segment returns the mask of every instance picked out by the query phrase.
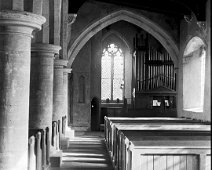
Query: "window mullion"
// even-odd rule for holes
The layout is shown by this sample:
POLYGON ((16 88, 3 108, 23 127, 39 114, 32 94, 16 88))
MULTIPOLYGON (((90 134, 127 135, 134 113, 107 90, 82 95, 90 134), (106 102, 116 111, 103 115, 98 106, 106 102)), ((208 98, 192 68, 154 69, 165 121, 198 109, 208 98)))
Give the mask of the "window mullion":
POLYGON ((111 55, 111 100, 113 101, 114 100, 113 97, 113 85, 114 71, 114 55, 111 55))

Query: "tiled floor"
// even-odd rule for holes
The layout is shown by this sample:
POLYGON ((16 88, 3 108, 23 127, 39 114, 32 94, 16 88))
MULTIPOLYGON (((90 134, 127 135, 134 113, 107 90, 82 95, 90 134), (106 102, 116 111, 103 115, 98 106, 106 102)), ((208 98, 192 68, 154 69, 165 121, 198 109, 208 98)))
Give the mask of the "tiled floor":
POLYGON ((87 132, 85 133, 77 133, 75 139, 74 139, 70 141, 70 146, 69 148, 64 150, 63 152, 62 165, 60 168, 51 168, 51 170, 113 170, 113 167, 108 153, 106 147, 103 136, 103 132, 87 132))

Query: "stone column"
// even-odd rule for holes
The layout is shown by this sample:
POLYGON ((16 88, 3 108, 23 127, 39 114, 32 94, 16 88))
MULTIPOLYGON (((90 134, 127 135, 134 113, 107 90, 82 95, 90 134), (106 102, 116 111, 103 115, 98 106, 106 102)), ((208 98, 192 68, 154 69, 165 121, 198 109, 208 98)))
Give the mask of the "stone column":
POLYGON ((58 120, 62 121, 62 117, 64 114, 64 93, 63 76, 63 70, 64 66, 67 66, 67 60, 59 59, 55 59, 54 66, 54 79, 53 96, 53 116, 52 120, 54 121, 58 121, 58 120))
POLYGON ((50 139, 51 141, 52 124, 53 102, 53 84, 54 62, 54 58, 55 54, 59 54, 60 46, 42 43, 34 43, 36 44, 32 44, 31 61, 31 68, 30 91, 30 97, 29 120, 29 128, 32 129, 45 129, 49 126, 50 139))
POLYGON ((41 16, 34 14, 25 12, 15 11, 4 11, 0 11, 0 170, 27 170, 28 144, 28 134, 29 102, 30 71, 31 34, 34 29, 41 29, 41 25, 45 22, 45 18, 41 16))
POLYGON ((68 93, 69 95, 68 88, 68 74, 72 72, 70 71, 73 69, 68 68, 64 68, 63 77, 64 93, 64 109, 63 116, 66 116, 66 120, 65 131, 67 130, 68 126, 69 115, 68 114, 68 93))

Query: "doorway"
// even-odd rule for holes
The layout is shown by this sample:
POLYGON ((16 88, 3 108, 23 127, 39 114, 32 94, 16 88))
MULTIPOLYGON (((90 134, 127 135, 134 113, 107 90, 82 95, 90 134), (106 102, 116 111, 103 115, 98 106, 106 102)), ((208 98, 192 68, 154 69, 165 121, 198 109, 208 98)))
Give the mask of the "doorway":
POLYGON ((95 97, 94 97, 91 102, 91 131, 98 131, 99 129, 99 109, 100 111, 99 104, 99 99, 95 97))

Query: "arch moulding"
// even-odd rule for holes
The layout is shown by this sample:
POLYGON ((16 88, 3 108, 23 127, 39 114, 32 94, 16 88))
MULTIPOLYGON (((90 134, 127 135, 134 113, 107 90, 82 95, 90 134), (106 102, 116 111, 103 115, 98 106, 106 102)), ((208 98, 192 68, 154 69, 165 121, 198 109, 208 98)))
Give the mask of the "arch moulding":
POLYGON ((147 18, 143 16, 127 10, 122 9, 112 13, 93 23, 84 30, 73 43, 69 49, 68 51, 68 55, 69 61, 68 65, 71 66, 73 62, 81 48, 85 45, 88 40, 99 31, 108 26, 116 22, 123 20, 138 26, 146 31, 156 38, 164 47, 167 50, 171 57, 175 65, 175 67, 178 67, 178 58, 179 50, 176 44, 176 43, 171 36, 158 25, 152 21, 147 18))

